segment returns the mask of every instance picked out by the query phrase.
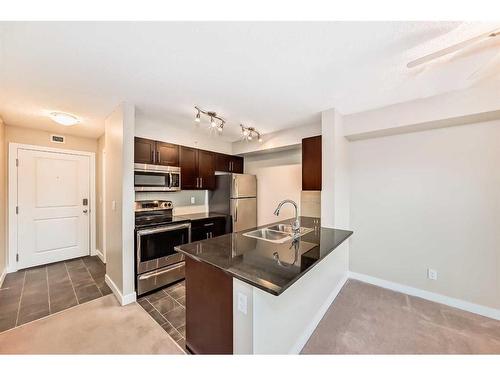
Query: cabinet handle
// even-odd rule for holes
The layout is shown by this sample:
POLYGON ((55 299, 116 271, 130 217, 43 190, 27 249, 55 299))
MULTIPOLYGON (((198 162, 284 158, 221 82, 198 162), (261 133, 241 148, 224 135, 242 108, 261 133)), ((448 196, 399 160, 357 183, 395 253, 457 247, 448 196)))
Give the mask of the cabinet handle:
POLYGON ((155 163, 155 152, 153 149, 151 152, 152 156, 152 161, 154 165, 155 163))
POLYGON ((200 177, 200 188, 204 187, 203 186, 203 179, 204 178, 200 177))
POLYGON ((229 170, 232 171, 233 169, 233 163, 234 162, 230 161, 229 170))
POLYGON ((196 188, 199 188, 199 177, 196 177, 196 188))
POLYGON ((160 163, 161 162, 160 151, 157 151, 157 158, 158 156, 157 162, 160 163))

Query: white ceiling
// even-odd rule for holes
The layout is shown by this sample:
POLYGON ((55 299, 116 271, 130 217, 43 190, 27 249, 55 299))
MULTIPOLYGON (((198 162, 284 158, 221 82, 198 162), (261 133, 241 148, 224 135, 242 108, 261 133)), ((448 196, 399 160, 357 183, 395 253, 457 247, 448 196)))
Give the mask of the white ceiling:
MULTIPOLYGON (((142 23, 105 22, 99 23, 77 22, 31 22, 15 23, 1 22, 0 27, 0 115, 8 125, 32 127, 92 137, 102 135, 104 118, 123 100, 136 104, 138 114, 182 127, 193 126, 194 104, 218 112, 229 121, 224 139, 233 140, 238 138, 239 122, 254 126, 265 133, 319 121, 319 112, 333 106, 343 113, 350 113, 464 88, 477 83, 477 78, 469 79, 470 75, 493 58, 500 50, 499 44, 484 43, 464 52, 412 70, 405 68, 408 61, 499 26, 494 24, 449 22, 369 22, 285 23, 205 22, 180 23, 170 22, 142 23), (82 124, 64 129, 50 121, 45 114, 55 110, 70 112, 83 118, 82 124)), ((488 79, 499 74, 497 69, 488 79)))

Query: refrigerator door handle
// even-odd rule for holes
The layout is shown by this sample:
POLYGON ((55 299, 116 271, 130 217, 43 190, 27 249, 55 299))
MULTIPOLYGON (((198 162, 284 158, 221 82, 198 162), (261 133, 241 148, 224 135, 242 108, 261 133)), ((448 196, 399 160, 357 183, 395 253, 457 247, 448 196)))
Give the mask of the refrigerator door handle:
POLYGON ((236 200, 235 205, 235 222, 237 222, 238 218, 238 203, 236 200))

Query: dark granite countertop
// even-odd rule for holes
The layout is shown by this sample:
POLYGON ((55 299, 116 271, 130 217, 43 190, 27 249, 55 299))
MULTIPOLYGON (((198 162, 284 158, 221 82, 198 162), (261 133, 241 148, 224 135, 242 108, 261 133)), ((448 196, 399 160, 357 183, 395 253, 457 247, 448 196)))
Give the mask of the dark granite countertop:
POLYGON ((189 220, 191 221, 207 219, 221 217, 227 217, 228 215, 210 212, 200 212, 202 213, 197 213, 181 215, 175 215, 174 218, 175 221, 189 220))
MULTIPOLYGON (((301 226, 315 229, 301 237, 294 243, 290 240, 281 244, 248 237, 243 234, 254 230, 250 229, 240 232, 228 234, 210 239, 177 246, 176 250, 196 260, 211 264, 236 278, 274 295, 279 295, 333 251, 354 232, 343 230, 320 227, 320 219, 308 217, 300 217, 301 226)), ((291 219, 278 222, 289 224, 291 219)), ((268 227, 273 224, 269 224, 258 228, 268 227)))

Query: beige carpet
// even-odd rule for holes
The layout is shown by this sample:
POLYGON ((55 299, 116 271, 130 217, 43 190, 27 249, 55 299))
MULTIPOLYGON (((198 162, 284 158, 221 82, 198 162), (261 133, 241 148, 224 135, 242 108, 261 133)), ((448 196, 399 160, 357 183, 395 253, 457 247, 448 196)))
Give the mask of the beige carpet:
POLYGON ((303 349, 302 353, 315 354, 468 354, 500 354, 500 321, 495 320, 418 298, 395 292, 350 279, 343 288, 321 321, 313 334, 303 349))
POLYGON ((10 330, 0 334, 0 353, 7 354, 185 354, 182 350, 168 335, 139 305, 135 303, 121 307, 113 295, 109 295, 10 330))

